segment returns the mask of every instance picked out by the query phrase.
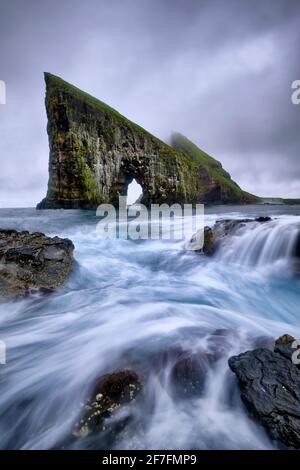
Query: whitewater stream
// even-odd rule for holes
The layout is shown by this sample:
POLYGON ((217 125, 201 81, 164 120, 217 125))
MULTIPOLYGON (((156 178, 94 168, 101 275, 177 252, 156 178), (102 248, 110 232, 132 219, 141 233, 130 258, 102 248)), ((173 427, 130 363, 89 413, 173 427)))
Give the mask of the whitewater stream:
MULTIPOLYGON (((0 303, 0 340, 5 341, 7 349, 7 365, 0 365, 0 449, 48 449, 60 447, 70 433, 79 413, 80 404, 86 400, 96 379, 105 373, 128 368, 137 370, 142 377, 145 398, 129 408, 134 417, 126 432, 120 434, 113 446, 118 449, 274 449, 278 446, 269 439, 263 428, 249 418, 240 399, 235 377, 226 364, 231 355, 246 351, 260 342, 288 333, 300 339, 300 279, 291 274, 291 263, 300 224, 300 206, 253 206, 243 207, 220 206, 205 209, 205 224, 211 226, 219 219, 235 219, 271 215, 271 222, 246 226, 228 239, 213 258, 183 250, 184 241, 156 241, 98 240, 96 232, 97 219, 93 211, 36 211, 32 209, 0 209, 0 227, 41 232, 70 238, 75 246, 75 264, 71 277, 65 286, 52 294, 35 293, 21 300, 0 303), (172 389, 170 375, 174 362, 173 350, 193 354, 210 351, 220 343, 219 358, 208 371, 201 395, 178 398, 172 389)), ((101 433, 87 440, 77 439, 65 447, 101 449, 101 433)))

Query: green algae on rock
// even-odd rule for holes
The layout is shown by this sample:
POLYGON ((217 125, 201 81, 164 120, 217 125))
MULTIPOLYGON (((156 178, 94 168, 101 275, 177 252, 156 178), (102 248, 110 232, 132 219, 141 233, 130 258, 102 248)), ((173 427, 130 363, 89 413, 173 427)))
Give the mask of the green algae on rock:
POLYGON ((228 174, 220 167, 215 168, 193 159, 186 149, 176 149, 166 144, 107 105, 52 74, 46 73, 46 106, 48 121, 47 128, 50 148, 48 192, 46 197, 37 207, 38 209, 57 208, 94 208, 103 202, 118 205, 118 197, 126 195, 128 186, 134 178, 142 187, 143 191, 142 203, 149 206, 153 203, 159 204, 221 202, 242 203, 253 202, 254 198, 241 190, 230 178, 228 174))

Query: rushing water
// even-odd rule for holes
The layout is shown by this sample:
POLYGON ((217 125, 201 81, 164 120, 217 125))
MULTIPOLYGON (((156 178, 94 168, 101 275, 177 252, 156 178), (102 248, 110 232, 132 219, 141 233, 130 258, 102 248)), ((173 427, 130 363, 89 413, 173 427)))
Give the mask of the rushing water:
MULTIPOLYGON (((290 263, 299 227, 300 207, 266 206, 227 207, 210 208, 206 209, 206 225, 212 225, 216 219, 242 218, 268 214, 275 218, 272 222, 243 228, 228 240, 213 259, 183 250, 184 242, 158 241, 99 240, 96 236, 96 218, 93 211, 36 211, 32 209, 0 209, 0 227, 43 232, 71 238, 75 245, 75 268, 65 287, 50 295, 34 294, 25 299, 0 304, 0 338, 7 344, 7 365, 0 367, 0 448, 43 449, 56 447, 67 438, 79 412, 79 403, 85 400, 95 379, 104 373, 124 368, 137 368, 142 375, 146 400, 137 402, 130 412, 143 426, 132 425, 116 442, 115 448, 198 449, 263 449, 276 448, 262 429, 248 417, 240 400, 235 378, 227 366, 228 357, 251 348, 260 336, 276 337, 286 332, 300 339, 299 311, 300 297, 300 280, 290 274, 290 263), (226 347, 208 374, 202 396, 179 399, 172 393, 169 376, 173 358, 169 351, 178 349, 192 353, 209 350, 211 338, 216 329, 226 330, 226 347), (159 369, 146 366, 159 354, 166 358, 159 369)), ((101 447, 101 435, 88 440, 89 447, 101 447)), ((88 444, 78 439, 71 446, 80 448, 88 444)))

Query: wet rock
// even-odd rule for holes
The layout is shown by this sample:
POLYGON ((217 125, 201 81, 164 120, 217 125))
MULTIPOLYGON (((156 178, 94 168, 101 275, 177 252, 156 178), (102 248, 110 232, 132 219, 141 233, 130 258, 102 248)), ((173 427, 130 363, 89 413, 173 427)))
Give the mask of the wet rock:
POLYGON ((141 389, 141 385, 138 376, 134 371, 129 370, 125 370, 102 376, 96 385, 90 399, 85 405, 80 419, 73 431, 73 435, 77 437, 85 437, 92 433, 100 431, 108 431, 111 433, 117 432, 117 428, 120 429, 120 423, 115 423, 110 429, 106 425, 105 420, 113 416, 120 408, 134 400, 141 389))
POLYGON ((274 338, 273 338, 269 336, 264 335, 254 338, 253 343, 253 345, 254 349, 263 348, 270 349, 268 350, 273 350, 274 348, 274 338))
POLYGON ((297 240, 295 245, 294 254, 295 258, 296 258, 300 259, 300 230, 297 237, 297 240))
POLYGON ((260 217, 253 219, 235 219, 217 220, 213 227, 214 239, 216 244, 229 235, 233 235, 248 224, 264 223, 273 220, 269 217, 260 217))
POLYGON ((262 216, 258 217, 254 220, 261 223, 268 222, 272 220, 271 217, 265 216, 262 216))
POLYGON ((299 346, 295 338, 287 334, 285 334, 276 340, 275 344, 274 351, 280 354, 289 360, 293 360, 293 357, 296 357, 295 353, 299 346))
POLYGON ((225 220, 217 220, 214 226, 213 227, 213 231, 216 239, 218 240, 226 237, 233 234, 239 229, 243 227, 247 224, 251 222, 255 222, 255 220, 253 219, 239 219, 241 220, 236 219, 232 220, 231 219, 227 219, 225 220))
POLYGON ((290 343, 294 341, 295 339, 294 337, 288 334, 284 334, 275 341, 275 347, 277 346, 290 344, 290 343))
POLYGON ((219 220, 215 223, 213 227, 204 227, 204 242, 202 247, 202 239, 200 231, 196 232, 191 238, 185 247, 190 250, 201 252, 209 256, 211 256, 218 248, 221 242, 229 236, 236 233, 247 224, 251 223, 254 224, 261 223, 265 223, 272 220, 270 217, 260 217, 253 219, 233 219, 219 220))
POLYGON ((57 237, 52 238, 48 237, 41 233, 19 232, 15 230, 0 230, 0 298, 13 298, 20 295, 23 295, 34 289, 51 290, 63 285, 72 270, 74 245, 70 240, 57 237))
POLYGON ((277 440, 289 447, 300 448, 300 371, 292 361, 292 354, 296 350, 291 348, 295 338, 285 335, 276 341, 274 351, 262 348, 244 353, 229 359, 229 366, 236 375, 241 392, 241 397, 250 413, 264 426, 272 438, 277 440))
POLYGON ((190 398, 202 395, 205 386, 207 375, 215 360, 215 356, 208 351, 203 351, 193 352, 185 350, 179 346, 161 351, 153 355, 151 359, 150 370, 160 379, 163 386, 167 388, 175 399, 182 398, 190 398))
POLYGON ((300 276, 300 229, 299 231, 295 245, 293 256, 294 256, 294 270, 295 274, 300 276))
POLYGON ((211 255, 213 254, 214 246, 214 235, 212 229, 209 227, 205 227, 204 230, 204 238, 203 253, 207 255, 211 255))
POLYGON ((207 226, 205 227, 204 228, 204 237, 203 239, 202 234, 198 231, 192 236, 190 240, 186 245, 186 249, 193 251, 201 252, 207 255, 211 255, 213 254, 214 244, 214 237, 213 233, 212 228, 211 228, 207 226))
POLYGON ((217 329, 211 334, 207 337, 207 345, 209 353, 213 356, 214 360, 217 361, 226 356, 231 348, 233 343, 235 342, 236 336, 235 332, 229 329, 220 328, 217 329))
POLYGON ((160 374, 161 371, 165 371, 169 366, 173 366, 186 352, 179 346, 175 346, 164 350, 158 351, 151 355, 150 359, 150 363, 148 368, 153 371, 157 374, 160 374))
POLYGON ((197 396, 201 396, 204 390, 208 373, 213 363, 213 356, 205 352, 198 352, 200 353, 190 354, 180 358, 174 365, 171 370, 170 377, 172 388, 175 395, 182 398, 189 398, 197 396))

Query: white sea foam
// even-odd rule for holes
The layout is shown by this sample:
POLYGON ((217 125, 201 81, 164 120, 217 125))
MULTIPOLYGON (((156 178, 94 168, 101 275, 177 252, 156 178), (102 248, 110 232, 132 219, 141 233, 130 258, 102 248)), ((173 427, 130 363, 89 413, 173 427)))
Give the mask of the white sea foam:
MULTIPOLYGON (((297 216, 276 214, 277 220, 243 229, 235 235, 215 258, 209 259, 195 253, 184 253, 181 243, 161 241, 134 242, 123 240, 98 240, 95 231, 96 220, 93 213, 80 211, 0 212, 2 226, 44 231, 70 237, 74 241, 76 264, 72 276, 64 288, 49 296, 35 294, 25 300, 0 304, 0 337, 7 345, 7 366, 0 366, 1 382, 0 407, 0 448, 50 448, 57 445, 68 435, 79 410, 79 403, 85 400, 95 379, 103 373, 126 367, 140 367, 144 372, 144 388, 147 394, 147 408, 137 403, 134 413, 143 417, 144 429, 142 433, 134 427, 116 442, 116 448, 169 448, 233 449, 274 448, 264 432, 247 415, 241 403, 234 377, 227 365, 228 356, 253 347, 253 337, 264 335, 274 337, 287 332, 300 338, 299 315, 300 285, 298 279, 291 277, 287 271, 296 235, 297 216), (202 397, 176 400, 171 390, 170 371, 173 363, 166 361, 159 373, 149 367, 149 361, 158 354, 175 348, 193 352, 208 350, 211 333, 220 328, 230 330, 229 346, 209 373, 202 397)), ((218 208, 208 214, 206 223, 212 225, 217 218, 241 218, 259 214, 255 208, 245 208, 227 213, 218 208)), ((79 441, 72 445, 78 447, 84 445, 79 441)))

